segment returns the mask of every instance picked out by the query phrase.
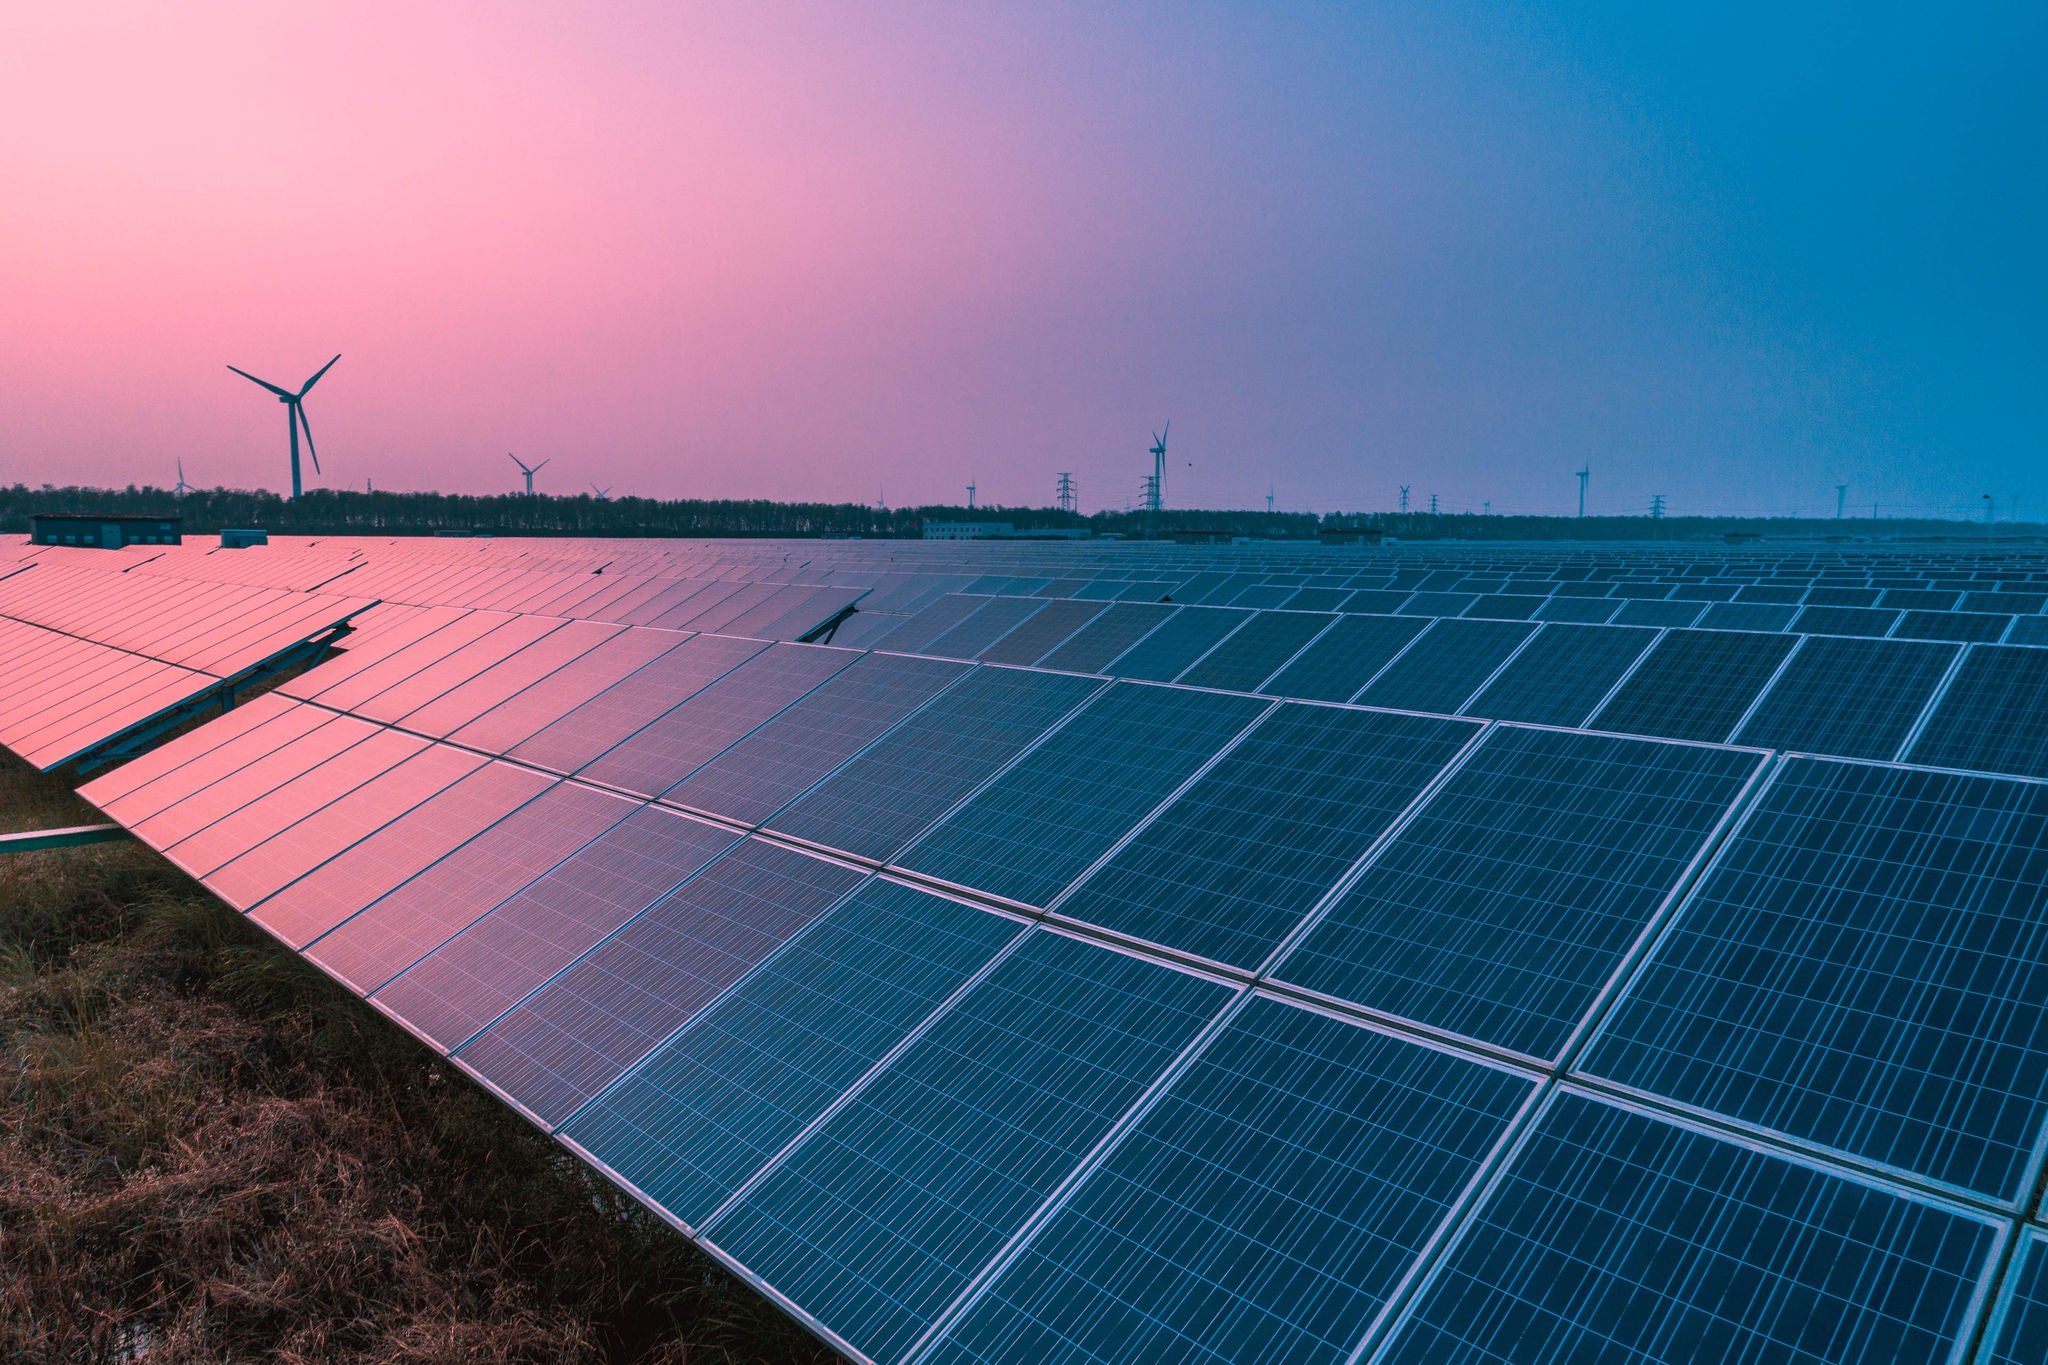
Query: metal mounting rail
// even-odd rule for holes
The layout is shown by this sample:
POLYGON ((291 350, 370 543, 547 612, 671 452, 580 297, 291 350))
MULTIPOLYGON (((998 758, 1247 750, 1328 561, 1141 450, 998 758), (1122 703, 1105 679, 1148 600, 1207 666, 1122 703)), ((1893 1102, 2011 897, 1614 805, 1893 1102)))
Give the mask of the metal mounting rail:
POLYGON ((129 830, 119 824, 106 823, 8 834, 0 834, 0 855, 68 847, 133 838, 129 830))

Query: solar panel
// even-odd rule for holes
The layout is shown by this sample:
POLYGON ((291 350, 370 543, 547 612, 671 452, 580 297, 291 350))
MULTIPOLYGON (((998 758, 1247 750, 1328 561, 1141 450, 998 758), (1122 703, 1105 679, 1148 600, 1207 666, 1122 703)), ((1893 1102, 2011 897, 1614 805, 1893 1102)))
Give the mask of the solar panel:
POLYGON ((1792 1365, 1869 1365, 1950 1360, 1969 1323, 1981 1275, 1999 1242, 1995 1228, 1960 1211, 1912 1199, 1570 1092, 1560 1094, 1375 1361, 1383 1365, 1431 1365, 1443 1361, 1780 1361, 1792 1365))
POLYGON ((971 660, 1032 617, 1044 610, 1047 604, 1041 599, 1017 597, 990 597, 981 608, 921 648, 918 652, 940 656, 971 660))
POLYGON ((1536 629, 1528 623, 1473 620, 1438 620, 1357 696, 1362 704, 1449 714, 1459 711, 1536 629))
POLYGON ((1022 923, 888 881, 877 879, 834 908, 572 1118, 563 1134, 689 1227, 701 1226, 726 1200, 1023 931, 1022 923))
POLYGON ((1955 657, 1957 647, 1926 642, 1813 637, 1802 644, 1743 726, 1737 742, 1765 747, 1866 759, 1890 759, 1895 755, 1955 657))
POLYGON ((931 1360, 936 1362, 1209 1360, 1263 1364, 1345 1359, 1534 1088, 1529 1079, 1261 997, 1245 1006, 951 1328, 931 1360))
POLYGON ((1103 670, 1120 677, 1164 682, 1175 678, 1253 615, 1250 611, 1210 607, 1183 607, 1103 670))
POLYGON ((979 654, 979 658, 985 662, 1031 665, 1110 608, 1107 603, 1064 600, 1055 600, 1045 604, 1043 608, 979 654))
POLYGON ((1337 620, 1333 615, 1274 610, 1262 611, 1182 674, 1179 680, 1185 685, 1252 691, 1337 620))
POLYGON ((1397 616, 1355 615, 1342 617, 1258 690, 1269 694, 1303 699, 1339 702, 1347 701, 1429 625, 1426 621, 1397 616))
POLYGON ((1272 973, 1281 980, 1532 1057, 1555 1057, 1761 761, 1755 753, 1517 727, 1496 728, 1272 973))
POLYGON ((2048 787, 2008 780, 1815 759, 1788 760, 1602 1029, 1583 1063, 1588 1071, 1644 1091, 1998 1200, 2014 1201, 2033 1186, 2048 1109, 2048 787))
POLYGON ((857 1090, 771 1171, 709 1222, 709 1238, 800 1302, 830 1331, 870 1357, 891 1358, 903 1353, 1226 1002, 1228 987, 1039 929, 939 1017, 931 1028, 857 1090))
POLYGON ((550 1127, 561 1121, 722 991, 782 946, 861 881, 862 873, 753 838, 741 842, 606 938, 462 1046, 459 1058, 550 1127))
POLYGON ((1176 610, 1171 606, 1149 603, 1117 603, 1037 662, 1041 667, 1087 673, 1101 672, 1116 658, 1141 640, 1176 610))
POLYGON ((903 867, 957 884, 976 887, 1026 904, 1043 905, 1201 767, 1269 704, 1239 696, 1121 683, 1095 697, 1067 723, 897 858, 903 867))
POLYGON ((2034 776, 2048 776, 2048 650, 2011 646, 1971 646, 1910 752, 1912 762, 1938 766, 2034 776))
POLYGON ((761 643, 716 636, 696 636, 687 638, 511 748, 508 757, 562 773, 576 772, 707 686, 769 647, 761 643))
POLYGON ((1433 718, 1293 703, 1282 705, 1056 906, 1058 913, 1220 962, 1255 969, 1370 844, 1478 731, 1478 725, 1433 718))
POLYGON ((1656 638, 1653 631, 1621 627, 1562 623, 1545 625, 1464 709, 1467 713, 1494 719, 1563 726, 1579 726, 1656 638))
POLYGON ((2048 1231, 2038 1228, 2029 1229, 2023 1236, 2005 1278, 2006 1289, 1986 1336, 1987 1347, 1982 1365, 2029 1365, 2048 1357, 2048 1231))
POLYGON ((1589 724, 1596 729, 1710 742, 1726 740, 1796 643, 1796 637, 1717 630, 1676 630, 1666 633, 1589 724))

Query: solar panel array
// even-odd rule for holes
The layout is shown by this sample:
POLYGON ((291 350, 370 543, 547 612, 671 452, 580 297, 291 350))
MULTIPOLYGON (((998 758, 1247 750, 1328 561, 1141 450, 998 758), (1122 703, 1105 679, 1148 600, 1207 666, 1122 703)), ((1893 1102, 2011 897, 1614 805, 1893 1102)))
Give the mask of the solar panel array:
MULTIPOLYGON (((791 643, 454 604, 377 606, 332 660, 85 787, 100 807, 523 1111, 854 1357, 878 1361, 2041 1360, 2048 1352, 2041 1189, 2048 1138, 2048 842, 2036 647, 1839 632, 1860 603, 1814 598, 1847 569, 1818 563, 1752 606, 1795 609, 1769 630, 1594 619, 1555 589, 1523 617, 1348 610, 1355 593, 1501 598, 1545 552, 1384 557, 1318 611, 1083 595, 1109 550, 997 547, 1074 568, 1057 593, 936 593, 867 648, 791 643)), ((1847 552, 1869 593, 1940 593, 1937 576, 1994 583, 1910 608, 1937 613, 2030 579, 2013 552, 1847 552)), ((1749 559, 1609 550, 1608 598, 1668 575, 1711 584, 1749 559)), ((1174 583, 1295 599, 1328 561, 1310 551, 1251 585, 1200 566, 1174 583)), ((1117 582, 1148 584, 1174 557, 1148 548, 1117 582)))

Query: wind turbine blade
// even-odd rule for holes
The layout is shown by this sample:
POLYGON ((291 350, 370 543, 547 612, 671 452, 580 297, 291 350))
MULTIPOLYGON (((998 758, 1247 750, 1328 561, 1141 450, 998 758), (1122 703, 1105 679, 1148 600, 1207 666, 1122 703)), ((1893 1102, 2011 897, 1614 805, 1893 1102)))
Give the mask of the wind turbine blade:
POLYGON ((227 368, 235 373, 255 383, 274 394, 282 398, 289 398, 293 396, 287 390, 263 380, 230 364, 227 368))
POLYGON ((1159 439, 1161 444, 1164 445, 1169 434, 1171 424, 1169 419, 1161 433, 1159 439))
POLYGON ((309 379, 305 383, 299 391, 298 396, 303 398, 317 382, 341 357, 337 354, 309 379))
POLYGON ((535 466, 533 472, 537 473, 546 466, 547 463, 551 462, 551 456, 550 459, 544 459, 540 464, 535 466))
POLYGON ((308 448, 316 473, 321 472, 316 450, 314 446, 310 423, 306 416, 301 404, 294 402, 292 406, 304 432, 308 448))

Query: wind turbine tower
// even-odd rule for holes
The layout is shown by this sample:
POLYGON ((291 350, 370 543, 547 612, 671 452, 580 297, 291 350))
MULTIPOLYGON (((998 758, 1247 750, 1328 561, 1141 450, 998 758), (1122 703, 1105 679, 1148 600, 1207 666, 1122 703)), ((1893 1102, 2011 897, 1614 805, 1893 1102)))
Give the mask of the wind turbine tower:
POLYGON ((977 484, 971 481, 966 487, 966 491, 968 496, 967 507, 971 512, 975 507, 975 502, 977 491, 977 484))
POLYGON ((181 457, 177 462, 177 482, 173 491, 175 496, 182 496, 193 490, 186 480, 182 470, 182 462, 181 457))
POLYGON ((1268 514, 1271 515, 1275 509, 1275 493, 1272 485, 1269 484, 1269 491, 1266 497, 1268 514))
POLYGON ((295 393, 270 383, 231 365, 227 368, 274 394, 287 409, 292 487, 292 496, 295 500, 302 493, 299 457, 299 430, 304 429, 307 448, 317 474, 320 470, 309 424, 303 410, 303 400, 318 381, 341 357, 337 354, 310 378, 295 393))
POLYGON ((1844 512, 1846 489, 1847 485, 1839 482, 1836 486, 1838 496, 1836 518, 1838 520, 1842 519, 1844 512))
POLYGON ((1578 516, 1582 519, 1585 514, 1585 504, 1587 488, 1590 475, 1590 462, 1575 473, 1579 482, 1578 495, 1578 516))
POLYGON ((552 459, 545 459, 537 465, 530 467, 526 466, 517 456, 508 452, 508 458, 512 459, 519 468, 524 476, 525 484, 525 494, 530 497, 534 495, 534 477, 552 459))
POLYGON ((1154 471, 1145 482, 1146 512, 1155 515, 1163 509, 1163 486, 1167 438, 1170 433, 1170 419, 1161 431, 1154 433, 1154 443, 1149 449, 1154 458, 1154 471))

